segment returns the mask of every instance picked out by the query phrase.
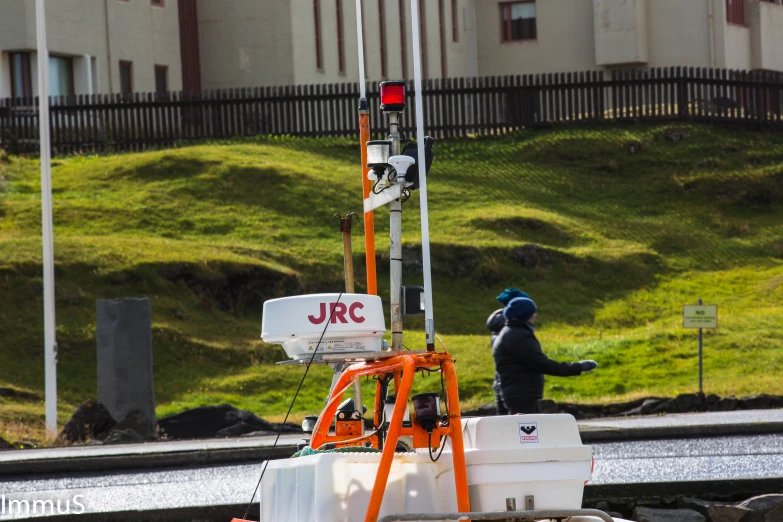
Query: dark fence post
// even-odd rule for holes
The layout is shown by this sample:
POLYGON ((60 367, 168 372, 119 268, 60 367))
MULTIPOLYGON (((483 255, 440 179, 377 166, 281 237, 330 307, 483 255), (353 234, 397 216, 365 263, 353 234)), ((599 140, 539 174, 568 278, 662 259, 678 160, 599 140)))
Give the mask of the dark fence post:
POLYGON ((688 83, 684 75, 683 69, 681 67, 677 67, 676 71, 677 77, 677 91, 678 115, 680 119, 687 119, 689 115, 688 104, 687 87, 688 83))

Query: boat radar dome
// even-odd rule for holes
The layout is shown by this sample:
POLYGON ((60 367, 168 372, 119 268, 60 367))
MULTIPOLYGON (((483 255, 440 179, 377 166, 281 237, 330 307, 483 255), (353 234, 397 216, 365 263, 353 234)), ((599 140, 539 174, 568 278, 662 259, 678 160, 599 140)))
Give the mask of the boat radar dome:
POLYGON ((360 294, 314 294, 269 300, 264 303, 261 337, 266 343, 281 344, 287 355, 294 360, 309 360, 315 351, 317 360, 328 354, 351 354, 359 352, 380 352, 383 346, 382 339, 386 331, 381 300, 379 296, 360 294))

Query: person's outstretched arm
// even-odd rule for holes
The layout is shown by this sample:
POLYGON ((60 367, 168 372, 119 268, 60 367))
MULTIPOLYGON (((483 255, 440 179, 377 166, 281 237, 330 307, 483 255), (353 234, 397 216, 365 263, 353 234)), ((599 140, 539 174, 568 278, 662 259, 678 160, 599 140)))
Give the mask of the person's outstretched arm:
POLYGON ((524 363, 536 371, 546 375, 559 376, 574 376, 589 372, 595 369, 599 365, 594 361, 566 362, 556 361, 547 357, 541 349, 540 344, 536 341, 531 339, 528 349, 522 351, 524 358, 524 363))

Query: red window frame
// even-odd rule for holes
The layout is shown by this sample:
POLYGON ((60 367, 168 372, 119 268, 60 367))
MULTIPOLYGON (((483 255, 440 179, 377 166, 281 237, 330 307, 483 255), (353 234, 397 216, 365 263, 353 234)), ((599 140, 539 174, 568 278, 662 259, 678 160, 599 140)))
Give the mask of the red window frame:
POLYGON ((407 38, 406 27, 407 27, 405 15, 405 0, 399 0, 398 5, 400 27, 401 43, 400 49, 401 69, 401 77, 403 80, 407 79, 407 38))
POLYGON ((742 26, 747 26, 745 16, 745 8, 746 0, 726 0, 727 23, 742 26))
MULTIPOLYGON (((499 3, 500 10, 499 15, 501 43, 506 43, 530 41, 537 41, 537 26, 536 29, 536 34, 534 38, 512 39, 511 36, 511 7, 516 4, 524 4, 529 3, 536 4, 536 0, 517 0, 515 1, 499 3), (508 20, 507 25, 504 26, 504 13, 508 12, 508 20)), ((537 22, 537 11, 536 13, 536 24, 537 22)))
POLYGON ((337 27, 338 65, 339 73, 344 74, 345 72, 345 43, 344 38, 343 15, 343 9, 342 0, 335 0, 336 9, 337 27))
POLYGON ((121 94, 131 94, 134 92, 133 77, 133 62, 131 61, 119 60, 120 78, 120 90, 121 94), (123 92, 122 77, 122 70, 127 68, 128 74, 129 89, 127 92, 123 92))
POLYGON ((314 31, 316 51, 316 70, 323 71, 323 56, 321 34, 320 2, 320 0, 313 0, 314 18, 314 31))
POLYGON ((381 73, 382 78, 387 78, 387 58, 386 54, 387 52, 386 47, 387 43, 386 38, 386 27, 385 4, 385 0, 378 0, 379 22, 380 61, 381 73))
POLYGON ((11 85, 11 92, 12 98, 32 97, 32 81, 30 59, 30 52, 11 52, 9 55, 9 62, 11 85), (22 93, 16 92, 16 85, 17 79, 14 64, 16 56, 21 57, 22 71, 22 93))
POLYGON ((452 32, 452 39, 453 43, 459 43, 458 15, 458 0, 451 0, 451 10, 452 32))

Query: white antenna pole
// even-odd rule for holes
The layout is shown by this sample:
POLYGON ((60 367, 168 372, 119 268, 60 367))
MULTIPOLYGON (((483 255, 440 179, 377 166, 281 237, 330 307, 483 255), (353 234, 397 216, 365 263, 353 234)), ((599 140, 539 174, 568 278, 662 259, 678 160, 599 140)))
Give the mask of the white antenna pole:
POLYGON ((49 109, 49 56, 46 37, 45 0, 36 0, 37 44, 39 111, 39 130, 41 177, 42 228, 43 254, 45 354, 45 415, 47 436, 54 438, 57 434, 57 379, 56 375, 57 351, 55 328, 54 258, 53 253, 53 228, 52 205, 49 109))
POLYGON ((426 165, 424 142, 424 123, 422 89, 421 49, 420 45, 418 0, 411 0, 414 74, 416 124, 416 132, 418 151, 418 164, 419 168, 422 252, 425 299, 425 324, 426 342, 429 350, 434 349, 435 336, 433 306, 429 232, 426 165))
POLYGON ((366 86, 365 65, 363 35, 362 11, 361 0, 356 0, 357 32, 358 47, 359 67, 359 75, 360 97, 362 100, 366 100, 366 86))

